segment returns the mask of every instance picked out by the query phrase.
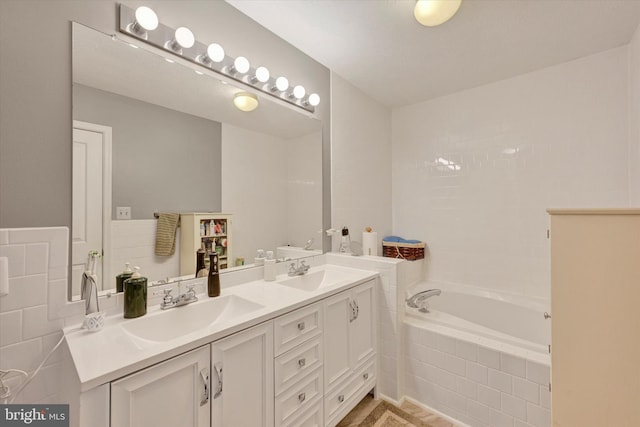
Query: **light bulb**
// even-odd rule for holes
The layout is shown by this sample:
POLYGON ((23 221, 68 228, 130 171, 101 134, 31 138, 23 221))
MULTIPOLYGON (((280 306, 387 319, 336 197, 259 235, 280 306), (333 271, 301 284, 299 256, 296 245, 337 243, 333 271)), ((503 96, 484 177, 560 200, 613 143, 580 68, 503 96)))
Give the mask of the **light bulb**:
POLYGON ((318 94, 314 93, 313 93, 309 95, 308 101, 310 105, 315 107, 315 106, 319 105, 320 101, 320 97, 318 94))
POLYGON ((287 78, 282 76, 276 79, 276 88, 280 91, 284 92, 285 91, 289 88, 289 83, 287 78))
POLYGON ((239 92, 234 95, 234 99, 233 101, 235 106, 240 110, 245 112, 249 112, 255 110, 258 106, 258 99, 254 94, 246 92, 239 92))
POLYGON ((298 85, 294 87, 293 92, 294 97, 298 99, 302 99, 305 95, 306 92, 304 87, 300 85, 298 85))
POLYGON ((262 66, 261 66, 256 69, 256 71, 255 76, 257 80, 263 83, 265 83, 269 80, 270 76, 270 72, 269 71, 266 67, 262 66))
POLYGON ((250 67, 250 63, 249 62, 245 57, 239 56, 234 61, 234 67, 236 71, 243 74, 249 71, 250 67))
POLYGON ((193 33, 186 27, 179 27, 175 32, 175 40, 181 47, 186 48, 191 48, 195 42, 195 38, 193 33))
POLYGON ((453 16, 458 10, 461 4, 461 0, 417 0, 414 9, 414 15, 416 20, 422 25, 431 27, 442 24, 452 18, 453 16))
POLYGON ((150 8, 145 6, 141 6, 136 9, 135 14, 135 19, 138 24, 143 28, 148 31, 155 30, 158 26, 159 21, 157 16, 155 12, 150 8))
POLYGON ((214 43, 213 43, 208 46, 207 51, 207 55, 211 61, 218 63, 218 62, 222 62, 224 60, 225 54, 224 50, 221 45, 214 43))

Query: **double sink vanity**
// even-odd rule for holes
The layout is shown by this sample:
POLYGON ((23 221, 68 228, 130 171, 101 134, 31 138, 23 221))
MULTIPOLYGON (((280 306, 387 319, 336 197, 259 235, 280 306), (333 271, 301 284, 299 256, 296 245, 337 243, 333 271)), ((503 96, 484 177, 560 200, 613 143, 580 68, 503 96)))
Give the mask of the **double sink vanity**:
POLYGON ((92 333, 77 326, 64 329, 66 338, 80 383, 80 424, 96 426, 214 426, 237 427, 280 426, 335 426, 376 384, 375 291, 378 273, 326 264, 311 268, 306 274, 292 277, 285 273, 277 276, 275 281, 254 280, 230 286, 223 285, 221 297, 211 298, 199 292, 197 302, 163 311, 158 304, 150 305, 147 316, 125 320, 120 314, 107 317, 104 329, 92 333))

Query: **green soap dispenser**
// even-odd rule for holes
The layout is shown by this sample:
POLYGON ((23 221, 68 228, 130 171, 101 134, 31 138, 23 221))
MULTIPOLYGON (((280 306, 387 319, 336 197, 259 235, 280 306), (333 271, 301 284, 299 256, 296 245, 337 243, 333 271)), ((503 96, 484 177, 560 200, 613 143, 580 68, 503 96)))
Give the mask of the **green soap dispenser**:
POLYGON ((136 266, 135 271, 129 279, 125 280, 124 285, 124 318, 135 318, 146 314, 147 308, 147 278, 144 277, 139 273, 140 267, 136 266))
POLYGON ((124 282, 128 279, 133 275, 133 272, 130 267, 130 263, 126 262, 128 263, 125 263, 125 267, 124 271, 120 274, 116 276, 116 291, 119 292, 123 292, 124 290, 124 282))

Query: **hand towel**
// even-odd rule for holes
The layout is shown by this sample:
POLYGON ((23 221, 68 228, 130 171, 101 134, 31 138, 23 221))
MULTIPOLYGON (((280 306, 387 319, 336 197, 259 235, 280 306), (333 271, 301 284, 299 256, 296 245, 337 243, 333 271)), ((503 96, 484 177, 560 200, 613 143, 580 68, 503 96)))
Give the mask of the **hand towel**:
POLYGON ((155 254, 159 256, 172 256, 175 252, 176 231, 180 217, 178 213, 159 213, 157 224, 155 250, 155 254))

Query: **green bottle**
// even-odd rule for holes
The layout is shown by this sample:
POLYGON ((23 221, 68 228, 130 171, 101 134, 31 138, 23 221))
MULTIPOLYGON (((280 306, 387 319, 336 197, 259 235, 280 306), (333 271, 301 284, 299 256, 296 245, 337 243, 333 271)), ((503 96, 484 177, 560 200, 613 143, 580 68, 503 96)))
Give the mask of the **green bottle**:
POLYGON ((124 318, 135 318, 146 314, 147 308, 147 278, 140 275, 139 271, 140 267, 136 266, 135 271, 129 279, 125 280, 124 285, 124 318))
POLYGON ((126 266, 124 271, 120 274, 116 276, 116 291, 119 292, 123 292, 124 290, 124 284, 125 280, 129 279, 133 274, 133 272, 130 268, 130 263, 126 262, 125 265, 126 266))

